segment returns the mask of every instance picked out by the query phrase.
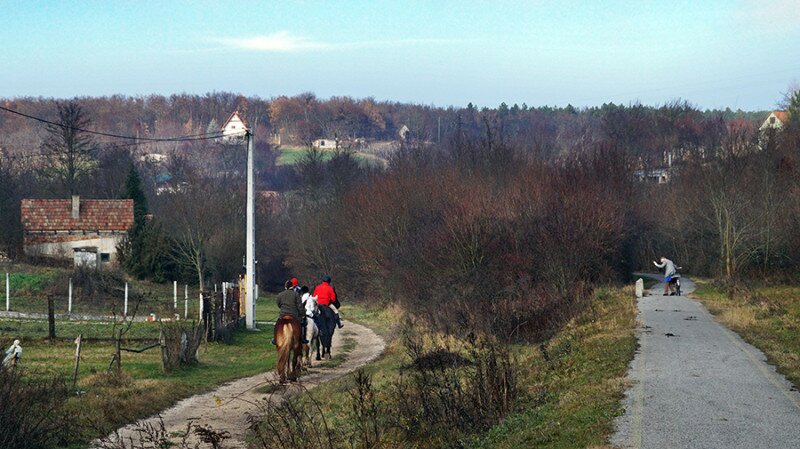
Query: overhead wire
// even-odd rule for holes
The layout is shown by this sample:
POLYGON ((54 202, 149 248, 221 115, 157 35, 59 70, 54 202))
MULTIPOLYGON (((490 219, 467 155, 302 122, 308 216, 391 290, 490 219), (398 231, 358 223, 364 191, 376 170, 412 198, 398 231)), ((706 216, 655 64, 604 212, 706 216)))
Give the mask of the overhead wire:
MULTIPOLYGON (((207 133, 161 138, 133 136, 124 135, 91 130, 83 128, 66 125, 28 114, 8 108, 0 105, 0 110, 32 120, 54 126, 101 136, 127 140, 133 140, 139 142, 177 142, 199 140, 206 140, 219 138, 225 135, 221 132, 207 133)), ((245 131, 233 134, 243 134, 245 131)))

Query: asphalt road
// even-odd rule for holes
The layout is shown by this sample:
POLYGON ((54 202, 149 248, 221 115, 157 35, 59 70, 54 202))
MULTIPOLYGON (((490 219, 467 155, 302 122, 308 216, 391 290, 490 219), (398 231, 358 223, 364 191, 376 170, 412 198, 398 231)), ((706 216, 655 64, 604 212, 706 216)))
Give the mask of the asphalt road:
MULTIPOLYGON (((640 347, 629 369, 630 386, 624 401, 626 413, 616 420, 617 432, 612 439, 612 445, 628 448, 800 448, 800 393, 770 366, 761 352, 715 321, 702 305, 688 298, 662 296, 663 283, 652 288, 653 296, 647 296, 639 301, 640 347)), ((693 291, 693 283, 684 278, 683 295, 693 291)))

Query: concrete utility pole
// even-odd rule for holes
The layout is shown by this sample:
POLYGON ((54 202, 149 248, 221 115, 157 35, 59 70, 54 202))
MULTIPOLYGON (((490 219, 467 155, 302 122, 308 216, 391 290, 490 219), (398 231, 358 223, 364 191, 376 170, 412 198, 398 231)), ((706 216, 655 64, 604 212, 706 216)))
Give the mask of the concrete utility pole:
POLYGON ((255 329, 255 294, 256 290, 255 285, 255 217, 254 198, 255 194, 254 187, 254 137, 249 130, 246 132, 247 148, 247 199, 246 212, 247 216, 246 221, 246 291, 245 306, 246 327, 251 330, 255 329))

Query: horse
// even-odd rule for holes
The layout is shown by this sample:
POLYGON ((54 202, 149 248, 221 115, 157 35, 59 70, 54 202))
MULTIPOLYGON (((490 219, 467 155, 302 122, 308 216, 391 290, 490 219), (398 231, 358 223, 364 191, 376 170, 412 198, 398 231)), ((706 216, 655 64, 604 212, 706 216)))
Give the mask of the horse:
POLYGON ((285 383, 287 379, 293 382, 297 380, 301 354, 302 354, 302 346, 300 338, 301 330, 301 326, 299 322, 296 318, 289 316, 283 316, 276 322, 275 329, 276 346, 278 354, 277 371, 280 379, 280 383, 285 383))
POLYGON ((322 346, 322 356, 327 358, 329 361, 331 358, 331 350, 332 340, 336 327, 336 318, 334 312, 327 306, 323 305, 319 307, 320 315, 319 317, 320 327, 319 333, 322 346))
MULTIPOLYGON (((311 363, 310 356, 312 349, 316 349, 316 359, 317 361, 321 360, 320 349, 320 335, 319 330, 313 318, 306 316, 306 339, 310 343, 303 344, 303 360, 304 358, 303 368, 311 367, 311 363)), ((306 311, 311 310, 315 316, 319 314, 319 307, 316 301, 316 297, 309 295, 307 301, 311 306, 306 305, 306 311)))

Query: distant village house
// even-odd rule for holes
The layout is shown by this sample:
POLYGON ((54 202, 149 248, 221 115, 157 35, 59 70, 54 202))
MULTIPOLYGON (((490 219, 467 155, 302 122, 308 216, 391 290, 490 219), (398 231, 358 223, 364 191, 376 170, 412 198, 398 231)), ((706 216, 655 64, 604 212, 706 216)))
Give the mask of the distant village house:
POLYGON ((759 129, 759 130, 763 132, 769 129, 781 130, 788 124, 789 120, 788 111, 772 111, 763 123, 759 129))
POLYGON ((334 139, 318 139, 313 141, 312 145, 314 148, 325 149, 334 149, 338 148, 337 141, 334 139))
POLYGON ((117 263, 117 246, 127 234, 134 222, 133 207, 133 199, 117 200, 83 200, 77 195, 71 199, 22 199, 21 204, 21 216, 24 234, 24 251, 26 255, 59 259, 72 259, 76 265, 97 268, 117 263))
POLYGON ((236 143, 245 139, 245 134, 248 129, 247 125, 239 115, 237 110, 231 114, 221 129, 222 136, 221 141, 224 143, 236 143))

